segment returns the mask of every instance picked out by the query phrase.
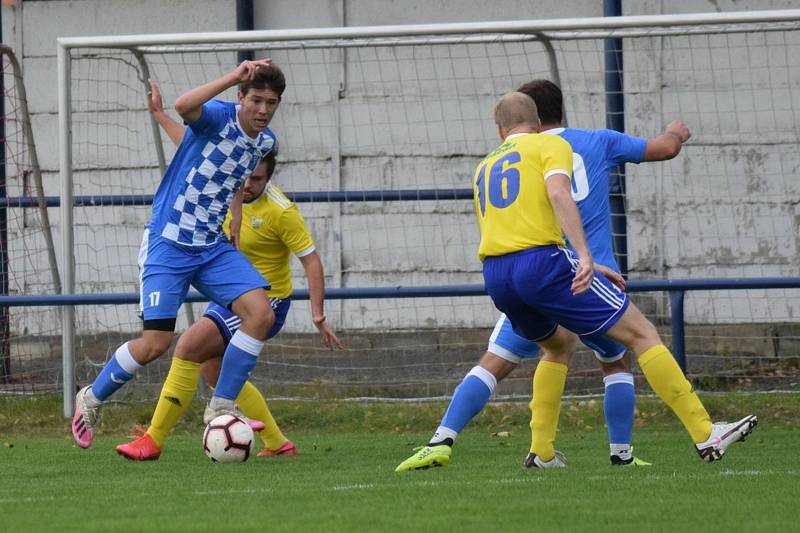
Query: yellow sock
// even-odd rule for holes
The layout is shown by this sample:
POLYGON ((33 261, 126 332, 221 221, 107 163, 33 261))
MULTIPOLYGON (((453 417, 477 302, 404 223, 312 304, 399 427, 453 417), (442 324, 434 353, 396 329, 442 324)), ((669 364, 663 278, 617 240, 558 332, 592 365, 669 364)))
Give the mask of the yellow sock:
POLYGON ((638 362, 650 386, 663 401, 669 406, 682 422, 695 443, 704 442, 710 436, 712 423, 708 413, 685 377, 670 351, 663 345, 658 345, 649 349, 639 357, 638 362))
POLYGON ((188 407, 192 400, 196 391, 200 372, 200 364, 173 357, 170 369, 162 388, 158 402, 152 418, 151 424, 146 433, 150 436, 159 447, 163 447, 168 434, 188 407))
POLYGON ((262 441, 265 448, 273 450, 277 449, 287 441, 286 437, 281 432, 268 407, 265 399, 260 392, 251 382, 247 381, 242 388, 236 402, 246 417, 261 421, 265 424, 265 428, 258 433, 262 441))
POLYGON ((533 380, 533 397, 530 405, 532 416, 530 424, 532 435, 531 452, 536 454, 544 461, 550 461, 555 455, 554 444, 560 411, 561 397, 563 393, 568 369, 567 365, 560 363, 540 360, 534 373, 533 380))

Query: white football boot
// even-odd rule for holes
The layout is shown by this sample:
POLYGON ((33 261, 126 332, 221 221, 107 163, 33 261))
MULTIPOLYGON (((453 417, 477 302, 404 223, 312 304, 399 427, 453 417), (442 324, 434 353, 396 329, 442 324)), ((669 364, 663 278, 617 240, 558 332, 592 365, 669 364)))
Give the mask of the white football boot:
POLYGON ((757 424, 758 420, 755 415, 748 415, 738 421, 733 423, 721 422, 716 422, 712 424, 711 434, 708 440, 704 442, 695 444, 696 449, 700 457, 707 462, 712 462, 721 459, 728 447, 735 442, 744 441, 745 437, 751 433, 757 424))
POLYGON ((556 451, 554 457, 548 461, 544 461, 538 456, 532 452, 527 455, 523 462, 523 466, 527 468, 563 468, 567 466, 566 458, 563 453, 556 451))

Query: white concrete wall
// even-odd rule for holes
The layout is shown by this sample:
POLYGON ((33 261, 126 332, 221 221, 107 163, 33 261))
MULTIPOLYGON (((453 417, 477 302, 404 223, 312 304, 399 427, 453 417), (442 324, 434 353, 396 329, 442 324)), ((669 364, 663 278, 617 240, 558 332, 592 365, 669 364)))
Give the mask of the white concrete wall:
MULTIPOLYGON (((670 119, 684 118, 696 133, 694 140, 674 162, 628 168, 630 264, 633 277, 798 276, 800 193, 795 176, 799 161, 796 111, 780 102, 800 102, 800 67, 783 73, 781 79, 769 79, 769 71, 752 73, 747 81, 764 80, 763 101, 772 102, 771 118, 779 127, 761 125, 759 111, 734 104, 729 114, 713 92, 687 91, 680 84, 680 61, 691 63, 691 76, 703 76, 703 56, 663 50, 660 39, 639 40, 637 50, 626 50, 627 131, 642 136, 656 135, 670 119), (720 219, 730 221, 718 235, 693 239, 695 229, 720 219), (728 191, 725 201, 708 203, 707 189, 728 191), (740 134, 747 129, 758 133, 751 140, 740 134)), ((500 87, 479 75, 469 88, 460 82, 424 84, 423 71, 472 68, 470 59, 453 68, 450 59, 410 57, 398 62, 398 72, 387 73, 350 51, 345 61, 337 51, 321 56, 330 63, 309 68, 295 63, 292 53, 275 52, 286 69, 290 86, 274 126, 283 147, 277 182, 286 190, 376 189, 466 187, 475 163, 495 142, 488 110, 499 93, 534 76, 548 76, 543 56, 513 57, 500 87), (435 124, 418 144, 398 146, 395 138, 419 121, 435 124), (409 89, 434 98, 443 111, 435 113, 402 97, 409 89), (338 97, 339 64, 346 81, 338 97), (341 169, 333 155, 338 150, 344 155, 341 169), (384 83, 396 74, 396 83, 384 83)), ((331 287, 478 282, 480 265, 473 256, 477 238, 469 202, 429 202, 419 206, 401 203, 301 206, 320 246, 331 287)), ((55 39, 61 36, 216 31, 235 30, 235 1, 84 0, 80 1, 26 1, 3 9, 3 41, 15 46, 24 66, 33 126, 47 194, 58 195, 57 110, 55 39)), ((497 0, 488 14, 467 0, 393 2, 360 0, 336 2, 274 0, 255 4, 256 29, 269 29, 602 16, 602 2, 591 0, 553 1, 497 0)), ((121 100, 111 105, 90 103, 76 115, 76 194, 148 194, 159 181, 138 79, 122 72, 125 84, 100 91, 119 91, 121 100), (94 127, 110 121, 119 127, 94 127)), ((136 291, 135 255, 142 224, 148 219, 147 208, 77 210, 78 291, 136 291), (114 247, 104 260, 84 260, 93 250, 114 247)), ((604 126, 601 57, 595 44, 562 49, 560 57, 570 125, 587 127, 604 126)), ((379 313, 381 327, 431 327, 443 324, 489 325, 492 315, 473 306, 449 313, 436 304, 394 314, 375 302, 330 303, 331 313, 341 325, 366 324, 379 313)), ((624 14, 685 13, 795 7, 791 1, 646 1, 624 2, 624 14)), ((762 298, 753 306, 751 320, 784 320, 800 315, 799 299, 790 293, 778 300, 762 298)), ((728 299, 717 305, 709 296, 688 300, 688 318, 700 321, 737 320, 728 299)), ((173 93, 221 73, 199 66, 185 79, 175 79, 173 93)), ((40 293, 49 283, 45 271, 26 280, 21 292, 40 293)), ((775 45, 792 58, 800 45, 796 38, 775 45)), ((290 328, 307 329, 306 313, 293 313, 290 328)), ((750 68, 751 61, 728 56, 733 71, 750 68)), ((54 208, 50 215, 57 240, 59 212, 54 208)), ((155 66, 155 77, 167 76, 165 68, 155 66)), ((691 87, 701 87, 705 80, 691 79, 691 87)), ((178 94, 164 94, 169 102, 178 94)))

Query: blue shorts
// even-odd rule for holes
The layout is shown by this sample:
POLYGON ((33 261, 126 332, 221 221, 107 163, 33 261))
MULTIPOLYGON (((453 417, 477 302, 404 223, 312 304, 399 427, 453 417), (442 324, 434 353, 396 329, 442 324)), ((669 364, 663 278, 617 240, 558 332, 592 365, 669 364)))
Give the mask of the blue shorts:
MULTIPOLYGON (((497 323, 490 337, 488 351, 514 364, 519 364, 522 359, 537 357, 541 348, 536 342, 530 341, 516 334, 513 330, 512 324, 503 313, 497 323)), ((587 336, 579 336, 582 343, 594 351, 595 355, 600 362, 607 363, 615 362, 623 357, 626 350, 624 346, 603 335, 595 334, 587 336)))
POLYGON ((571 286, 578 260, 568 249, 553 245, 532 248, 511 254, 487 257, 483 264, 485 286, 496 307, 507 315, 516 334, 530 341, 541 341, 550 337, 560 325, 579 335, 604 334, 618 321, 629 304, 627 296, 600 274, 595 275, 589 290, 578 296, 572 295, 571 286))
MULTIPOLYGON (((212 301, 207 308, 203 316, 207 317, 213 321, 222 335, 226 346, 235 332, 239 329, 242 320, 230 310, 217 304, 212 301)), ((268 334, 267 339, 274 337, 282 328, 285 322, 291 303, 291 298, 282 299, 271 298, 270 302, 275 315, 275 322, 268 334)))
POLYGON ((180 245, 152 233, 146 228, 139 254, 140 280, 140 308, 143 320, 174 319, 191 285, 214 302, 227 307, 242 294, 257 288, 269 288, 269 282, 260 275, 246 257, 225 240, 211 246, 195 248, 180 245))

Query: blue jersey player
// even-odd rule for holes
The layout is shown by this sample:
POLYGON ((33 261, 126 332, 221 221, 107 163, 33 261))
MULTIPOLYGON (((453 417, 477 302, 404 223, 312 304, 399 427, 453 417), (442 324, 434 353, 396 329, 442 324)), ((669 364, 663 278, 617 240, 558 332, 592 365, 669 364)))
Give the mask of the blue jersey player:
MULTIPOLYGON (((528 95, 537 105, 543 132, 560 136, 569 142, 573 150, 572 195, 578 207, 584 227, 587 242, 598 268, 619 287, 625 287, 613 253, 610 220, 609 193, 610 171, 616 166, 627 162, 658 161, 674 158, 680 151, 682 145, 689 137, 689 129, 681 122, 671 122, 660 136, 648 139, 634 137, 610 130, 585 130, 562 127, 563 113, 563 97, 560 88, 549 80, 533 80, 517 90, 528 95)), ((413 456, 398 467, 400 471, 448 463, 452 446, 458 434, 487 403, 497 383, 512 371, 522 359, 536 357, 540 350, 538 345, 514 333, 510 321, 502 314, 490 337, 487 352, 456 389, 450 404, 428 447, 428 453, 423 457, 413 456)), ((634 414, 635 396, 633 376, 630 372, 624 346, 602 336, 580 337, 596 354, 604 375, 605 390, 604 409, 608 427, 611 461, 614 465, 648 464, 633 457, 630 444, 634 414)))
MULTIPOLYGON (((242 319, 240 328, 230 341, 216 389, 206 412, 207 417, 237 413, 234 400, 253 367, 275 318, 264 290, 270 285, 237 248, 241 220, 242 184, 265 156, 275 149, 276 137, 267 127, 279 105, 286 83, 280 69, 267 60, 243 61, 237 68, 217 79, 184 93, 175 101, 175 108, 189 127, 154 197, 151 220, 146 227, 139 254, 143 336, 119 346, 93 383, 78 391, 72 425, 73 440, 82 448, 90 447, 101 404, 134 376, 136 371, 165 352, 173 339, 177 313, 191 284, 219 305, 230 309, 242 319), (238 84, 238 103, 214 100, 217 95, 238 84), (232 217, 231 239, 226 238, 222 225, 230 208, 232 217)), ((264 425, 253 421, 256 430, 264 425)))

